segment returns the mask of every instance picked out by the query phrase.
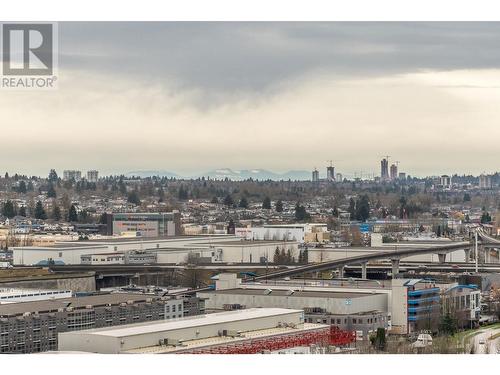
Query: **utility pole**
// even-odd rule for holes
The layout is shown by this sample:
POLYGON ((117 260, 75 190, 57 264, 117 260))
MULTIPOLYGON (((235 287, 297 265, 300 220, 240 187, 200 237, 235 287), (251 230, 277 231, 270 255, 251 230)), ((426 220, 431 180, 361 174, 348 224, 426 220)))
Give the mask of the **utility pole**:
POLYGON ((475 272, 477 275, 478 271, 478 236, 477 227, 475 230, 475 272))

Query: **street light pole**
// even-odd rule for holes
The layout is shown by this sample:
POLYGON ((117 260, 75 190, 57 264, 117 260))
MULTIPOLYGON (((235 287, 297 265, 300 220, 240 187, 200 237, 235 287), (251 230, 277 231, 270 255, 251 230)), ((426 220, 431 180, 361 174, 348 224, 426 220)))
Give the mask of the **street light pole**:
POLYGON ((477 275, 478 271, 478 233, 476 228, 475 230, 475 272, 477 275))

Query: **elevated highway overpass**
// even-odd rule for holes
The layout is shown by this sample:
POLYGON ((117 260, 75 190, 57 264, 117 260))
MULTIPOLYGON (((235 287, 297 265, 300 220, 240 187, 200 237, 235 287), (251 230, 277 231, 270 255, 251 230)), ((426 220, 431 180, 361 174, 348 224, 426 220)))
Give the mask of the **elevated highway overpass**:
POLYGON ((329 270, 338 268, 342 270, 344 266, 349 265, 357 264, 362 266, 364 279, 366 277, 366 272, 367 262, 372 261, 386 259, 390 260, 392 264, 392 275, 398 275, 400 260, 404 258, 419 254, 434 253, 439 255, 440 261, 445 262, 446 254, 458 250, 465 250, 469 251, 472 246, 470 242, 459 242, 440 246, 430 246, 410 248, 403 248, 356 256, 335 260, 310 264, 290 269, 277 271, 255 277, 254 280, 261 280, 293 276, 305 273, 329 270))

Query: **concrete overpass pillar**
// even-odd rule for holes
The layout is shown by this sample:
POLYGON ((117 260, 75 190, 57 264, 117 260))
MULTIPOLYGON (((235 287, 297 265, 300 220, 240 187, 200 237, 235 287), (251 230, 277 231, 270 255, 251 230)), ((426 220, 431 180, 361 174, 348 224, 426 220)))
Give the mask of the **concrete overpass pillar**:
POLYGON ((438 254, 438 257, 439 263, 445 263, 446 261, 446 253, 442 253, 444 254, 438 254))
POLYGON ((367 279, 367 262, 363 262, 362 264, 361 262, 362 272, 362 279, 367 279))
POLYGON ((338 270, 339 272, 339 276, 340 278, 344 278, 344 270, 345 266, 340 266, 338 270))
POLYGON ((399 274, 399 271, 400 259, 391 259, 392 269, 392 277, 395 278, 395 276, 399 274))
POLYGON ((466 249, 468 248, 464 249, 465 255, 465 263, 469 263, 470 261, 470 255, 471 249, 466 249))
POLYGON ((490 256, 490 252, 489 248, 482 246, 482 251, 483 249, 485 259, 485 263, 490 263, 491 261, 490 256))

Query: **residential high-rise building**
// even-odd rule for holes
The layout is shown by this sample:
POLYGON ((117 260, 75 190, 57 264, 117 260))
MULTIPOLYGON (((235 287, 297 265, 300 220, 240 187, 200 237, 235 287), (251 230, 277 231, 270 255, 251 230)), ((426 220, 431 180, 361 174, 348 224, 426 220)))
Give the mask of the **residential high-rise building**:
POLYGON ((388 180, 389 178, 388 163, 388 159, 385 158, 381 160, 381 180, 388 180))
POLYGON ((399 172, 399 180, 406 180, 406 173, 404 172, 399 172))
POLYGON ((97 182, 98 180, 98 171, 96 170, 89 170, 87 173, 87 178, 88 182, 97 182))
POLYGON ((390 168, 390 179, 392 180, 396 180, 397 178, 398 172, 398 168, 396 164, 392 164, 390 168))
POLYGON ((486 175, 482 174, 479 177, 479 188, 484 189, 491 189, 492 187, 492 180, 490 175, 486 175))
POLYGON ((317 169, 314 169, 312 173, 312 181, 314 182, 318 182, 319 180, 319 173, 317 169))
POLYGON ((447 175, 442 175, 440 178, 440 184, 443 189, 449 189, 451 186, 451 178, 447 175))
POLYGON ((81 171, 75 170, 64 170, 63 173, 63 180, 67 181, 72 180, 77 181, 81 180, 81 171))
POLYGON ((343 181, 343 177, 341 173, 337 173, 336 175, 336 179, 338 182, 342 182, 343 181))
POLYGON ((331 165, 327 167, 327 180, 330 181, 335 181, 335 174, 334 167, 331 165))

